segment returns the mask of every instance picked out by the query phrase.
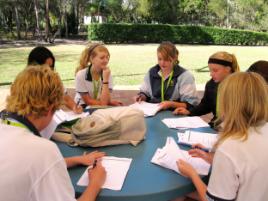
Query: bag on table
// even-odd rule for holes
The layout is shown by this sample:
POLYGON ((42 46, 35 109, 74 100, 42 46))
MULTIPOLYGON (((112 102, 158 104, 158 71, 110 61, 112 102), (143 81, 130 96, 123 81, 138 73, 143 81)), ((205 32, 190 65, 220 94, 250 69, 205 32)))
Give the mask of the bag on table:
MULTIPOLYGON (((112 107, 114 108, 101 109, 97 110, 91 115, 87 117, 81 119, 76 122, 72 127, 72 134, 67 137, 65 136, 65 143, 66 141, 70 144, 75 145, 97 147, 110 145, 125 144, 131 144, 135 146, 142 140, 144 139, 146 131, 146 126, 143 112, 139 110, 133 108, 127 107, 112 107)), ((62 139, 55 139, 61 141, 62 139)))

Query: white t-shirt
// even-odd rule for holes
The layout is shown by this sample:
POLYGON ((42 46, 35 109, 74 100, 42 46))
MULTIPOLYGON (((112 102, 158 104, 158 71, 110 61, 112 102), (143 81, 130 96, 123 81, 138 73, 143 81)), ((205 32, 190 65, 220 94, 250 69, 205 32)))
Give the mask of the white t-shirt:
MULTIPOLYGON (((84 104, 84 102, 81 97, 80 94, 81 93, 88 93, 91 98, 95 97, 94 96, 93 91, 94 91, 94 87, 91 74, 89 69, 91 69, 88 67, 77 72, 75 79, 75 87, 76 91, 75 100, 76 104, 79 101, 80 104, 84 104)), ((112 77, 110 74, 109 81, 109 89, 112 90, 113 88, 112 77)), ((101 92, 102 84, 101 82, 99 88, 98 92, 98 96, 97 98, 98 100, 101 92)))
POLYGON ((66 164, 60 152, 54 143, 46 139, 36 136, 25 128, 11 126, 0 123, 0 178, 0 199, 4 201, 75 201, 75 195, 67 169, 66 164))
POLYGON ((249 129, 249 136, 247 140, 243 141, 235 139, 228 139, 221 144, 214 155, 212 170, 207 190, 208 200, 214 200, 212 198, 219 198, 227 200, 246 201, 268 201, 268 178, 267 174, 268 168, 268 122, 256 130, 252 128, 249 129))

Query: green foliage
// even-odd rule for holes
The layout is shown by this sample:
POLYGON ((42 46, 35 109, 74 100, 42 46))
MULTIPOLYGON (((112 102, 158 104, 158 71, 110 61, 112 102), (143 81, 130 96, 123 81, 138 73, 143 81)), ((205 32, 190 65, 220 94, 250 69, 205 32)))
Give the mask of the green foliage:
POLYGON ((162 41, 170 41, 175 43, 188 44, 204 44, 227 45, 264 45, 268 44, 268 34, 266 33, 257 32, 241 30, 229 29, 225 29, 210 27, 201 26, 171 25, 165 25, 161 24, 157 25, 147 24, 93 24, 88 27, 88 34, 89 40, 93 40, 102 41, 106 43, 158 43, 162 41))

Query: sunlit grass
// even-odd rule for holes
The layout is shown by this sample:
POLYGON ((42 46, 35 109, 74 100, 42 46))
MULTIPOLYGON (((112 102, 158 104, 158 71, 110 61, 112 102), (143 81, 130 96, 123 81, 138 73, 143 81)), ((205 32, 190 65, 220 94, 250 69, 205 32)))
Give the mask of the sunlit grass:
MULTIPOLYGON (((111 55, 109 66, 110 66, 114 79, 114 85, 140 85, 144 76, 148 69, 157 63, 156 52, 158 44, 132 44, 130 45, 107 45, 111 55)), ((261 59, 264 60, 268 60, 268 47, 253 47, 231 46, 202 46, 196 45, 192 46, 186 45, 177 45, 180 55, 179 57, 180 65, 188 69, 194 74, 197 84, 204 84, 210 77, 208 72, 196 72, 195 70, 205 66, 207 66, 208 57, 216 51, 227 51, 236 55, 242 71, 245 70, 254 62, 261 59)), ((27 47, 13 48, 0 48, 0 83, 7 82, 12 82, 16 75, 26 66, 27 56, 33 47, 27 47)), ((62 80, 74 79, 74 72, 79 60, 80 55, 85 46, 83 45, 68 44, 70 45, 56 45, 47 47, 54 53, 56 60, 56 69, 61 76, 62 80)), ((73 86, 74 80, 70 81, 64 81, 67 86, 73 86)))

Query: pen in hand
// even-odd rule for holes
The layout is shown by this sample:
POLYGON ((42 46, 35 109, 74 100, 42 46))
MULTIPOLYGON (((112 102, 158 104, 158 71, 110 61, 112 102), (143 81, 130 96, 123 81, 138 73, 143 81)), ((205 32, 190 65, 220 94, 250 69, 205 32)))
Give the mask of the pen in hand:
POLYGON ((201 146, 198 144, 194 144, 196 145, 192 145, 193 150, 194 149, 198 149, 208 153, 212 150, 211 149, 203 146, 202 144, 201 146))
POLYGON ((81 106, 80 107, 80 103, 81 99, 78 99, 77 103, 74 105, 73 110, 75 113, 79 114, 83 112, 83 110, 81 106))
POLYGON ((97 164, 97 160, 94 160, 93 164, 88 167, 88 170, 93 169, 95 168, 97 164))
POLYGON ((79 106, 80 102, 81 99, 78 99, 76 106, 77 108, 79 106))

